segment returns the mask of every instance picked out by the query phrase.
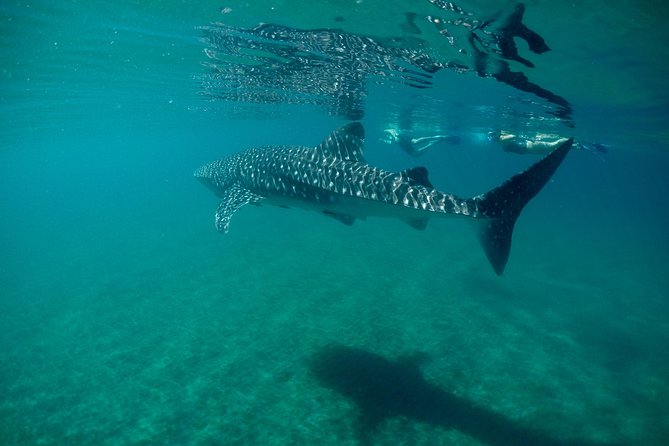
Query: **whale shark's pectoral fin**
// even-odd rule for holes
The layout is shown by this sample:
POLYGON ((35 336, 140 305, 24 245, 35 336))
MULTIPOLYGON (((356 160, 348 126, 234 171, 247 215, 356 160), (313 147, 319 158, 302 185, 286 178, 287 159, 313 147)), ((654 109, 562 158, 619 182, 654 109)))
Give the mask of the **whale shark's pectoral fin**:
POLYGON ((225 190, 221 196, 222 200, 220 202, 215 215, 215 225, 219 232, 228 233, 230 221, 234 212, 244 205, 250 203, 257 203, 262 200, 263 197, 253 193, 239 185, 233 185, 225 190))

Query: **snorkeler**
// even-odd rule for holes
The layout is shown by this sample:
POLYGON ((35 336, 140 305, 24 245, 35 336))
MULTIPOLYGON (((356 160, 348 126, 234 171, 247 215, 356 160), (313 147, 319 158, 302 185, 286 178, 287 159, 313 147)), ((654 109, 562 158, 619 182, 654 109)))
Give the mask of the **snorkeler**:
MULTIPOLYGON (((557 135, 540 133, 536 134, 534 138, 522 137, 506 131, 494 131, 488 133, 488 139, 501 145, 504 151, 513 153, 524 154, 538 154, 543 155, 549 153, 568 139, 557 135)), ((602 153, 608 153, 608 146, 600 143, 580 142, 574 141, 573 145, 573 149, 579 149, 602 153)))
POLYGON ((399 112, 397 119, 397 123, 390 123, 388 127, 384 131, 384 137, 382 141, 388 144, 396 143, 408 154, 415 157, 422 155, 429 148, 438 143, 450 144, 455 145, 460 144, 461 141, 459 136, 451 135, 438 135, 419 137, 415 138, 411 136, 413 133, 412 129, 414 129, 413 120, 414 109, 409 107, 403 107, 399 112))
POLYGON ((387 143, 396 143, 406 152, 412 156, 418 156, 435 144, 442 143, 455 145, 460 144, 460 137, 452 135, 438 135, 415 138, 411 138, 406 132, 393 128, 389 128, 384 131, 386 137, 383 141, 387 143))

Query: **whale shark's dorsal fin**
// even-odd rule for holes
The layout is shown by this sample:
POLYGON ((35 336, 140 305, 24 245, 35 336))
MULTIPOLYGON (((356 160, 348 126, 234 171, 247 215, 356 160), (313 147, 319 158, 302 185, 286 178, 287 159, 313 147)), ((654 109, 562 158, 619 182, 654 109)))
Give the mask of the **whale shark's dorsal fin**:
POLYGON ((358 122, 353 122, 337 129, 330 134, 321 144, 316 147, 316 150, 325 157, 354 162, 366 163, 363 152, 364 136, 364 127, 358 122))
POLYGON ((226 189, 221 195, 221 199, 215 215, 215 225, 219 232, 228 233, 230 221, 234 212, 244 205, 250 203, 256 203, 263 199, 262 197, 251 192, 247 189, 239 185, 235 184, 226 189))

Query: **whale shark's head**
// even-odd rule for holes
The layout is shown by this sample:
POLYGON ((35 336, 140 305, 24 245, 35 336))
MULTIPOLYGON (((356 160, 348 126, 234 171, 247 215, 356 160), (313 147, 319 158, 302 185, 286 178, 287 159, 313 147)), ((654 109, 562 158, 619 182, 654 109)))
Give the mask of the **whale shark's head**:
POLYGON ((225 188, 232 184, 232 180, 229 175, 226 174, 225 164, 225 160, 218 160, 202 166, 194 171, 194 177, 197 179, 219 196, 225 188))

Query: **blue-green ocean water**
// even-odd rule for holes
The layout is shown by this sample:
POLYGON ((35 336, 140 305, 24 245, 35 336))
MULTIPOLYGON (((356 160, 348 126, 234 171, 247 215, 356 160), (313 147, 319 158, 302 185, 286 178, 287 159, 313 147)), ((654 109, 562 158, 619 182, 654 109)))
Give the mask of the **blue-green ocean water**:
MULTIPOLYGON (((201 27, 221 21, 244 28, 266 22, 303 29, 330 28, 379 37, 402 35, 403 12, 436 13, 431 2, 267 2, 259 6, 244 2, 9 2, 0 3, 0 443, 7 445, 147 444, 508 445, 520 438, 548 445, 665 445, 669 438, 669 236, 669 160, 666 32, 662 8, 653 2, 528 2, 525 23, 543 34, 552 51, 537 57, 532 77, 571 101, 575 127, 549 122, 549 130, 611 145, 606 155, 574 150, 544 190, 528 206, 517 223, 510 262, 503 277, 493 274, 467 221, 433 220, 425 231, 416 231, 402 222, 371 219, 348 227, 331 218, 300 210, 248 206, 235 214, 229 235, 217 234, 212 222, 218 199, 191 177, 197 166, 245 148, 270 144, 315 145, 346 120, 313 105, 255 105, 242 115, 230 112, 231 104, 210 99, 202 91, 206 44, 201 27)), ((369 83, 364 102, 367 159, 372 164, 395 170, 424 164, 437 188, 466 196, 485 192, 538 158, 505 153, 484 139, 464 138, 460 146, 437 146, 417 160, 380 141, 390 112, 408 104, 419 108, 425 125, 470 135, 496 122, 515 90, 492 79, 449 72, 435 75, 433 87, 421 91, 392 81, 369 83)), ((542 131, 541 104, 510 124, 542 131)), ((499 2, 460 3, 483 14, 496 9, 499 2)), ((439 54, 440 36, 423 35, 439 54)))

